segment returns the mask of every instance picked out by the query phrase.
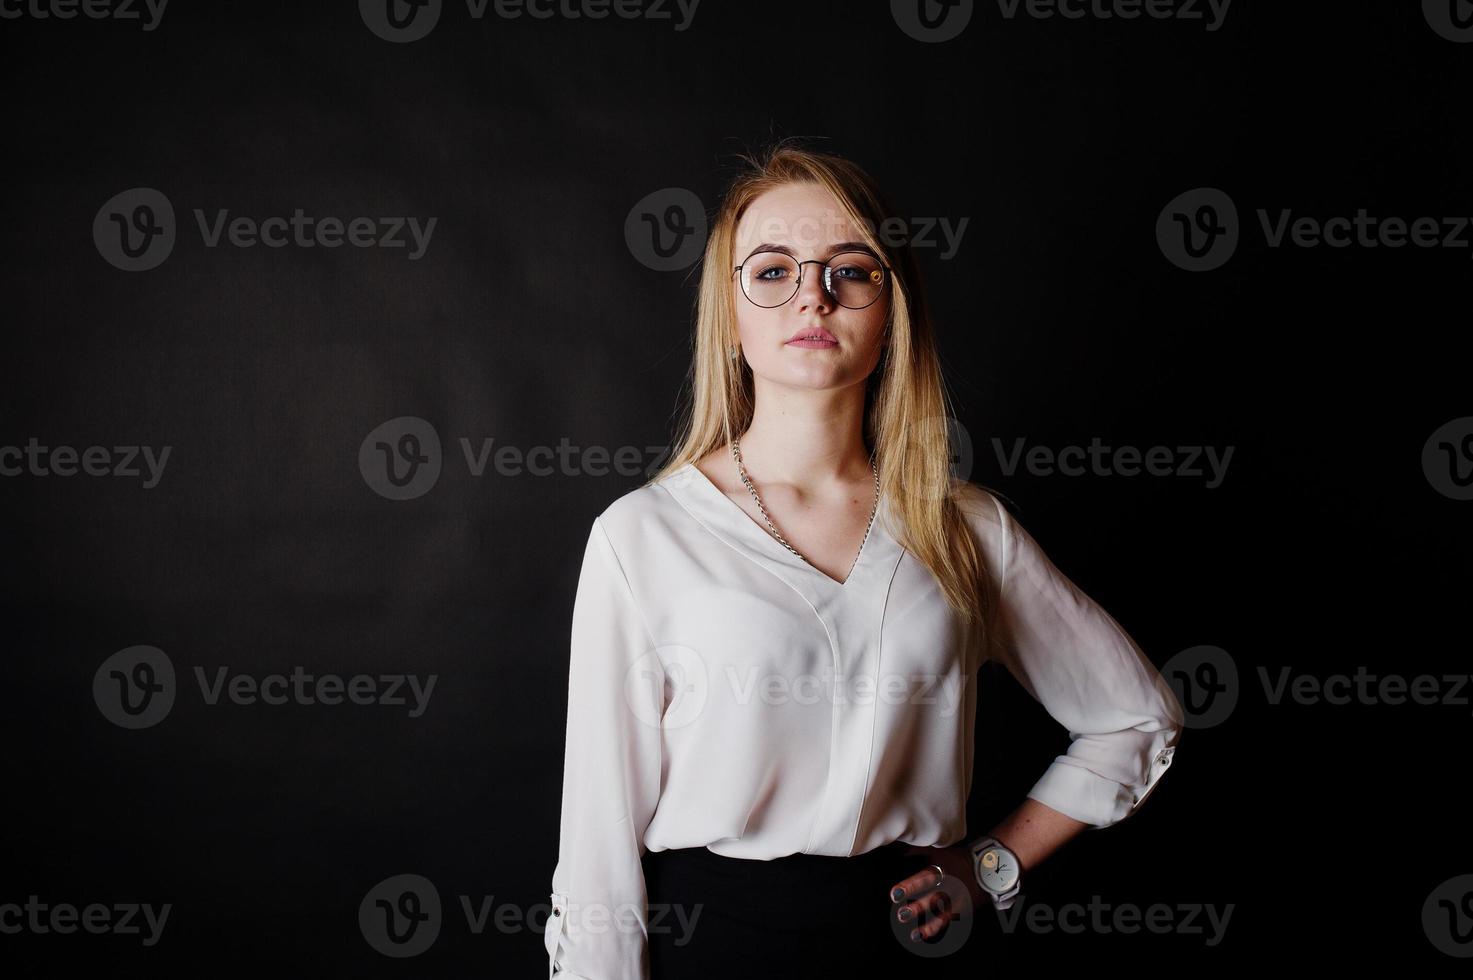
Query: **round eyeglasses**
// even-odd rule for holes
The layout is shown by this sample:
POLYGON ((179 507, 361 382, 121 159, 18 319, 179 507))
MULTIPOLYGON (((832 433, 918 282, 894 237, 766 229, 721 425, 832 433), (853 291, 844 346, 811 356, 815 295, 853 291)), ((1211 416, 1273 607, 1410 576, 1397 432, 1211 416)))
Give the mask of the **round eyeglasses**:
POLYGON ((752 254, 740 265, 734 267, 734 274, 739 275, 742 289, 748 300, 759 307, 770 308, 782 306, 795 296, 802 284, 802 266, 812 263, 821 266, 821 284, 826 294, 847 309, 862 309, 872 304, 882 293, 891 269, 870 252, 850 251, 838 253, 827 260, 807 260, 800 262, 786 252, 760 251, 752 254))

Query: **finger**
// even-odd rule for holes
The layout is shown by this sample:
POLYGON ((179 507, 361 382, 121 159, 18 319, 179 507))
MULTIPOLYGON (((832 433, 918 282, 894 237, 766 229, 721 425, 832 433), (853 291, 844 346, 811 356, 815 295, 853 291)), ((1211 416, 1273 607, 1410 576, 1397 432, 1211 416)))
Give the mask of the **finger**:
POLYGON ((938 891, 925 899, 926 909, 920 920, 914 924, 909 937, 914 941, 923 941, 932 938, 944 930, 956 916, 950 897, 946 893, 938 891))
POLYGON ((936 888, 939 877, 935 869, 929 867, 917 873, 892 886, 890 895, 892 902, 896 903, 917 897, 936 888))
POLYGON ((937 915, 944 915, 951 905, 950 896, 940 889, 934 889, 929 892, 911 901, 898 906, 895 913, 899 922, 918 925, 937 915))

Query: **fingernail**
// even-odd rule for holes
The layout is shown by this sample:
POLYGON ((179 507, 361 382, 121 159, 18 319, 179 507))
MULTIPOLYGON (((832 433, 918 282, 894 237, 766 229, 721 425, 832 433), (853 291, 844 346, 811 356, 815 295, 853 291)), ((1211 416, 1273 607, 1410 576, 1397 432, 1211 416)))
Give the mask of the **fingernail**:
POLYGON ((921 938, 921 933, 918 928, 911 931, 910 936, 911 941, 919 941, 921 938))
POLYGON ((908 921, 913 917, 914 913, 912 909, 908 906, 902 906, 898 913, 898 919, 903 922, 908 921))
POLYGON ((897 886, 891 890, 890 896, 893 902, 899 902, 906 896, 903 887, 897 886))

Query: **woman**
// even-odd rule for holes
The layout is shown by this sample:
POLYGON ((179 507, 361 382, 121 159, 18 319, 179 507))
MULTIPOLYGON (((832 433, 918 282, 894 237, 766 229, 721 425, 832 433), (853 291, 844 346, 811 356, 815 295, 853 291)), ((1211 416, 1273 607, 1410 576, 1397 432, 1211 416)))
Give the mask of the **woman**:
POLYGON ((1135 811, 1165 770, 1182 728, 1182 708, 1140 649, 1107 613, 1063 576, 988 490, 952 476, 939 357, 910 247, 888 247, 876 233, 890 210, 866 173, 844 159, 780 143, 733 182, 715 216, 703 263, 696 323, 692 410, 678 449, 653 480, 617 499, 592 523, 574 606, 560 847, 545 938, 551 976, 608 980, 813 976, 815 971, 898 966, 933 976, 971 928, 1011 906, 1031 869, 1084 828, 1112 825, 1135 811), (1014 813, 984 834, 968 835, 964 813, 972 782, 976 672, 986 658, 998 659, 1073 737, 1014 813))

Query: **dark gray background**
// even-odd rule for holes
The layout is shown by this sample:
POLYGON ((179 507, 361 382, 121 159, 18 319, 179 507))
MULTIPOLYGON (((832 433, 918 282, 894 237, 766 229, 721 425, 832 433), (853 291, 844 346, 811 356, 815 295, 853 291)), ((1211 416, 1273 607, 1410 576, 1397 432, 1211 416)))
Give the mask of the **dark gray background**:
MULTIPOLYGON (((1456 967, 1422 932, 1423 901, 1442 881, 1473 870, 1462 802, 1469 706, 1266 705, 1256 671, 1419 673, 1465 669, 1470 504, 1437 492, 1423 473, 1423 443, 1443 423, 1468 415, 1467 248, 1266 248, 1255 211, 1413 217, 1473 215, 1466 103, 1473 47, 1437 36, 1416 4, 1234 2, 1220 31, 1194 21, 1004 18, 989 1, 955 41, 922 44, 899 29, 886 4, 703 1, 686 31, 661 20, 475 19, 453 2, 424 40, 392 45, 367 30, 354 3, 176 3, 152 32, 121 21, 1 19, 9 180, 0 227, 7 347, 0 361, 0 445, 171 445, 163 480, 22 475, 0 478, 6 683, 2 902, 173 902, 160 944, 120 936, 0 934, 0 959, 29 974, 95 959, 122 973, 533 976, 546 969, 540 928, 556 856, 571 603, 590 521, 640 476, 470 476, 456 442, 656 448, 670 443, 688 358, 695 273, 652 271, 625 247, 625 216, 649 192, 686 187, 712 208, 741 151, 778 136, 807 136, 869 168, 907 216, 969 220, 957 255, 920 250, 957 414, 976 445, 972 479, 999 488, 1058 565, 1120 621, 1157 664, 1202 643, 1233 656, 1243 690, 1228 722, 1185 734, 1172 770, 1139 815, 1060 851, 1036 877, 1037 901, 1237 904, 1223 944, 1185 935, 1026 936, 974 955, 995 969, 1098 956, 1152 969, 1262 958, 1285 944, 1327 967, 1387 954, 1425 970, 1456 967), (191 212, 437 217, 429 250, 203 248, 191 212), (204 704, 192 671, 314 672, 439 674, 429 708, 204 704), (1059 448, 1099 439, 1113 446, 1234 446, 1227 479, 1003 473, 991 439, 1059 448), (404 872, 432 879, 447 912, 438 942, 420 957, 397 961, 373 952, 356 925, 359 902, 379 880, 404 872), (1190 274, 1168 263, 1155 241, 1156 216, 1175 195, 1205 185, 1230 193, 1242 217, 1238 252, 1217 271, 1190 274), (139 643, 165 650, 182 679, 171 715, 141 732, 112 725, 92 701, 93 676, 107 656, 139 643), (179 242, 158 269, 128 274, 102 260, 90 229, 104 201, 139 185, 163 191, 178 213, 179 242), (428 420, 445 444, 445 469, 431 492, 399 503, 374 493, 358 470, 359 445, 374 427, 405 414, 428 420), (459 895, 532 913, 536 929, 470 934, 459 895)), ((976 834, 1015 806, 1067 738, 1007 675, 986 668, 971 821, 976 834)))

